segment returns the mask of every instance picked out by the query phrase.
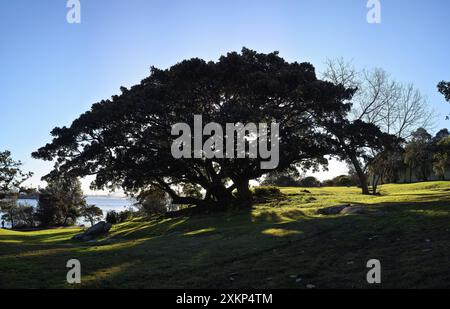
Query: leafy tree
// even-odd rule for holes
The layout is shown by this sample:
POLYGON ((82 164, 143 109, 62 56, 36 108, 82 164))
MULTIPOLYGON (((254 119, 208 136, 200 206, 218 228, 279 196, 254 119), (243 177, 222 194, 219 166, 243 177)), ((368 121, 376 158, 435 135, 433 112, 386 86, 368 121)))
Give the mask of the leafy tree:
POLYGON ((129 220, 134 216, 134 212, 132 209, 129 209, 119 212, 112 210, 107 212, 105 220, 109 223, 112 224, 117 224, 128 221, 129 220))
MULTIPOLYGON (((344 122, 339 121, 333 131, 338 133, 341 131, 339 125, 343 126, 344 131, 340 158, 352 164, 360 180, 360 185, 364 193, 368 192, 367 176, 368 172, 374 174, 374 163, 369 171, 369 164, 380 160, 384 152, 394 152, 403 141, 409 138, 414 131, 421 127, 430 128, 433 122, 434 114, 430 109, 426 98, 411 84, 402 84, 394 80, 382 69, 367 70, 357 71, 352 64, 341 59, 328 60, 325 72, 323 74, 324 78, 338 85, 355 89, 355 93, 352 99, 352 107, 351 112, 347 114, 344 122), (358 130, 358 127, 367 132, 371 131, 375 133, 374 138, 370 140, 363 139, 363 144, 358 137, 358 133, 356 130, 356 136, 352 136, 353 129, 358 130), (346 149, 345 145, 352 145, 350 149, 346 149), (396 136, 397 140, 393 139, 391 135, 396 136), (365 124, 357 123, 364 120, 365 124), (344 130, 347 125, 350 130, 344 130)), ((335 135, 339 141, 343 136, 335 135)))
POLYGON ((80 208, 80 215, 90 222, 91 226, 93 226, 94 225, 96 221, 100 221, 102 219, 103 215, 103 211, 98 207, 94 205, 87 205, 83 204, 80 208))
POLYGON ((254 195, 256 199, 260 202, 267 202, 267 201, 272 199, 281 197, 283 195, 278 187, 270 186, 262 186, 254 188, 254 195))
MULTIPOLYGON (((345 115, 351 107, 347 102, 351 97, 353 90, 317 79, 313 65, 306 63, 288 63, 276 53, 263 54, 244 48, 240 54, 233 52, 221 57, 218 62, 206 62, 200 59, 190 59, 177 64, 166 70, 152 68, 151 75, 139 84, 128 89, 121 87, 122 94, 93 105, 91 109, 74 121, 70 127, 56 128, 52 131, 53 141, 34 153, 33 157, 48 160, 56 159, 55 168, 45 179, 51 179, 62 175, 76 177, 96 175, 93 188, 114 188, 120 186, 128 193, 135 194, 156 188, 167 193, 175 204, 187 204, 201 206, 221 206, 233 204, 245 205, 252 199, 248 181, 258 178, 268 172, 260 167, 261 159, 208 159, 174 159, 171 153, 171 145, 174 138, 171 134, 171 125, 182 122, 193 128, 193 114, 202 114, 204 123, 215 122, 225 127, 225 123, 277 123, 281 124, 279 140, 280 158, 277 170, 282 170, 292 165, 311 167, 327 163, 324 156, 334 152, 333 144, 330 148, 330 136, 321 127, 325 119, 330 119, 325 125, 330 125, 337 115, 345 115), (206 192, 201 198, 181 195, 176 192, 177 186, 187 183, 199 186, 206 192), (236 189, 237 195, 231 194, 236 189)), ((351 128, 373 135, 373 130, 359 130, 363 124, 357 123, 351 128)), ((359 134, 358 146, 367 144, 366 136, 359 134)), ((350 124, 336 127, 336 131, 343 129, 348 133, 350 124)))
MULTIPOLYGON (((199 199, 202 198, 203 194, 202 193, 202 188, 198 185, 197 185, 190 183, 185 183, 181 185, 180 184, 181 191, 180 195, 183 196, 187 197, 191 197, 199 199)), ((162 200, 165 200, 165 193, 164 196, 163 195, 162 200)))
POLYGON ((394 183, 398 181, 399 177, 400 170, 404 167, 402 150, 398 149, 397 151, 387 151, 379 153, 375 158, 370 159, 368 167, 370 175, 372 176, 372 182, 373 194, 377 194, 377 188, 380 183, 394 183))
MULTIPOLYGON (((450 82, 445 82, 443 81, 438 84, 438 89, 441 94, 443 94, 446 100, 446 101, 450 103, 450 82)), ((448 120, 450 119, 450 115, 446 116, 447 121, 448 120)))
POLYGON ((33 175, 32 172, 26 173, 21 170, 22 163, 19 161, 15 161, 11 156, 11 151, 4 151, 0 153, 0 189, 3 193, 7 193, 15 189, 19 189, 21 184, 33 175))
POLYGON ((120 214, 113 210, 112 211, 108 211, 106 215, 106 222, 112 224, 116 224, 120 223, 120 214))
POLYGON ((120 222, 120 218, 118 213, 116 211, 112 210, 110 211, 108 211, 106 215, 106 222, 112 224, 116 224, 120 222))
POLYGON ((262 186, 266 186, 287 187, 293 187, 300 186, 300 181, 301 175, 297 168, 291 167, 283 171, 276 171, 268 174, 264 180, 261 183, 262 186))
POLYGON ((40 192, 39 202, 37 207, 36 214, 42 226, 49 226, 53 225, 57 226, 61 225, 65 226, 68 225, 75 224, 77 219, 80 215, 80 209, 86 205, 85 198, 82 191, 80 181, 76 178, 59 178, 55 179, 49 180, 47 187, 40 192))
POLYGON ((441 81, 438 85, 438 88, 439 92, 445 96, 446 101, 450 102, 450 82, 441 81))
POLYGON ((29 205, 17 204, 17 200, 11 200, 10 202, 4 203, 2 209, 1 209, 4 214, 2 215, 1 219, 11 223, 11 228, 28 227, 34 227, 34 208, 29 205))
POLYGON ((405 149, 405 153, 404 162, 409 166, 410 170, 410 182, 412 170, 415 170, 417 178, 422 180, 427 181, 431 171, 433 157, 431 145, 432 137, 424 128, 419 128, 412 136, 412 140, 406 145, 405 149))
POLYGON ((125 222, 131 219, 134 215, 134 211, 132 209, 129 209, 122 211, 119 213, 120 221, 121 222, 125 222))
POLYGON ((333 145, 335 154, 342 160, 346 161, 351 164, 359 180, 361 189, 363 194, 370 194, 365 165, 373 153, 379 153, 396 148, 399 142, 395 136, 381 132, 381 131, 376 125, 359 120, 351 121, 346 118, 346 115, 337 115, 334 117, 327 117, 320 123, 324 126, 331 137, 330 145, 333 145))
POLYGON ((450 136, 450 134, 449 130, 445 128, 446 129, 442 129, 436 133, 435 137, 433 139, 432 143, 435 145, 437 145, 441 140, 450 136))
POLYGON ((308 176, 310 177, 306 177, 300 180, 300 186, 305 187, 319 187, 320 185, 320 181, 316 178, 312 176, 308 176))
POLYGON ((433 156, 434 161, 433 164, 433 168, 435 172, 442 180, 446 180, 445 177, 446 172, 450 169, 450 137, 444 137, 438 142, 436 151, 433 156))
POLYGON ((343 186, 347 187, 360 185, 352 175, 340 175, 331 180, 326 182, 328 185, 335 186, 343 186))
MULTIPOLYGON (((142 213, 147 216, 157 215, 166 213, 168 210, 168 206, 169 202, 165 191, 155 188, 156 189, 147 190, 141 193, 137 198, 138 202, 136 205, 140 211, 142 213)), ((185 189, 188 187, 184 187, 185 189)))
POLYGON ((27 173, 21 170, 22 164, 20 161, 15 161, 12 157, 10 151, 4 151, 0 153, 0 212, 4 213, 2 219, 10 222, 13 228, 18 224, 24 224, 29 223, 30 220, 23 218, 28 217, 29 209, 24 206, 17 205, 17 196, 21 189, 21 184, 33 175, 31 172, 27 173))

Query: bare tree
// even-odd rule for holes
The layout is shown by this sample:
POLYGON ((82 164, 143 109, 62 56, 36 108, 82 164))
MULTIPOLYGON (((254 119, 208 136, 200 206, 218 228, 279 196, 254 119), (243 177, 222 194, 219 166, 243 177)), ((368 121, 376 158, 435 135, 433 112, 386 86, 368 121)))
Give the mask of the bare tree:
POLYGON ((379 68, 368 70, 357 70, 352 63, 341 58, 326 61, 326 68, 322 76, 326 80, 333 82, 335 84, 341 84, 348 88, 358 88, 352 100, 353 106, 352 114, 355 119, 359 119, 377 125, 383 132, 395 135, 400 138, 407 139, 411 137, 412 132, 422 127, 428 130, 433 129, 434 112, 430 109, 426 98, 411 84, 403 84, 396 81, 384 70, 379 68))
MULTIPOLYGON (((340 84, 347 88, 357 89, 351 101, 352 105, 351 121, 358 120, 373 124, 380 128, 382 132, 393 135, 399 138, 406 140, 410 138, 413 132, 419 128, 432 129, 434 114, 430 109, 426 98, 411 84, 403 84, 396 81, 384 70, 380 68, 357 70, 350 61, 346 61, 342 58, 327 60, 325 70, 322 74, 322 78, 336 84, 340 84)), ((391 156, 395 154, 381 154, 380 150, 368 149, 369 157, 348 161, 357 170, 362 170, 364 174, 368 171, 373 174, 379 169, 374 165, 369 170, 369 162, 375 162, 374 158, 391 156)))

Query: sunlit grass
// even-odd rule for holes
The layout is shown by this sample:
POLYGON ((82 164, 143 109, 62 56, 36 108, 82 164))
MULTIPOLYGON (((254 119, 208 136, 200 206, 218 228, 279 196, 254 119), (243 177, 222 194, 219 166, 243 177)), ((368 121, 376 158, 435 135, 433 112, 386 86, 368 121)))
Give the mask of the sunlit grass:
POLYGON ((213 228, 204 228, 206 229, 201 229, 188 232, 184 233, 184 235, 189 236, 201 235, 202 234, 213 232, 217 229, 213 228))
POLYGON ((282 237, 292 235, 296 235, 302 233, 299 231, 293 230, 289 230, 277 228, 271 228, 263 231, 262 232, 263 234, 268 235, 279 237, 282 237))
POLYGON ((153 220, 138 219, 113 226, 108 236, 100 238, 97 243, 85 243, 70 241, 81 229, 57 229, 23 232, 0 230, 0 287, 45 287, 70 288, 65 280, 67 271, 66 261, 74 258, 79 259, 82 265, 82 287, 169 288, 272 288, 276 287, 303 288, 310 283, 318 287, 368 287, 365 281, 367 259, 378 258, 383 262, 383 287, 450 287, 447 274, 441 270, 448 268, 448 257, 450 253, 450 182, 431 182, 427 183, 380 186, 380 196, 363 196, 358 188, 281 188, 286 198, 239 211, 153 220), (317 209, 340 204, 360 205, 382 215, 321 216, 316 213, 317 209), (232 281, 229 274, 235 274, 232 281))

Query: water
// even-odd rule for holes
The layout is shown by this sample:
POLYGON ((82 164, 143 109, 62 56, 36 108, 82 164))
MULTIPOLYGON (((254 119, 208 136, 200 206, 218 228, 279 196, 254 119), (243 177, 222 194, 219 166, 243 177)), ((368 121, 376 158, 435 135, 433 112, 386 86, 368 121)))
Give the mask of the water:
POLYGON ((114 210, 118 212, 128 209, 134 205, 135 201, 127 198, 110 197, 96 196, 88 196, 86 199, 88 205, 94 205, 98 207, 103 210, 104 216, 109 211, 114 210))
MULTIPOLYGON (((103 212, 103 216, 105 217, 107 212, 113 210, 119 212, 126 210, 133 207, 134 201, 130 199, 126 198, 117 197, 97 196, 87 196, 86 199, 88 205, 94 205, 100 208, 103 212)), ((19 199, 16 203, 23 205, 27 205, 31 206, 36 207, 38 203, 38 201, 34 199, 19 199)), ((88 225, 81 217, 78 219, 78 223, 88 225)), ((10 227, 9 223, 5 222, 6 227, 10 227)))

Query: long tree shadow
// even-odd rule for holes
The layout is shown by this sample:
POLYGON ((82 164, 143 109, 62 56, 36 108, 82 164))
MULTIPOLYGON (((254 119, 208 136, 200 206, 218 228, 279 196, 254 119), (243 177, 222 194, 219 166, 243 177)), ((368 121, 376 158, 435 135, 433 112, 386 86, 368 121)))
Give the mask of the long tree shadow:
POLYGON ((196 287, 219 288, 262 288, 273 287, 304 288, 308 282, 318 287, 369 287, 365 281, 366 263, 369 259, 378 258, 383 263, 384 287, 449 287, 448 277, 441 269, 447 265, 450 252, 448 236, 450 203, 445 197, 438 201, 428 202, 418 201, 399 203, 366 204, 375 209, 382 215, 359 215, 323 217, 310 215, 295 209, 283 212, 265 210, 255 215, 255 211, 246 210, 202 216, 172 218, 155 222, 132 224, 99 244, 88 245, 73 243, 65 250, 46 251, 41 255, 6 256, 0 259, 0 266, 9 265, 8 269, 2 269, 1 287, 68 287, 65 281, 67 259, 78 258, 83 266, 83 287, 176 288, 196 287), (27 280, 22 279, 25 273, 27 280))

